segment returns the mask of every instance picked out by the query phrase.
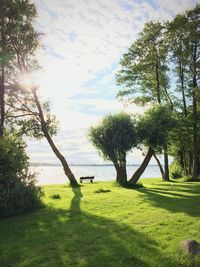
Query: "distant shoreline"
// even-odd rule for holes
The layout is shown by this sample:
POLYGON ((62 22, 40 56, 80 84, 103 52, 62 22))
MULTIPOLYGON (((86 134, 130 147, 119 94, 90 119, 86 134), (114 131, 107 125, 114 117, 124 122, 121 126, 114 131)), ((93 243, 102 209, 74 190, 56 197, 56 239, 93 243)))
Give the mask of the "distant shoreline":
MULTIPOLYGON (((50 167, 59 167, 63 166, 61 164, 45 163, 30 163, 30 166, 37 167, 41 166, 50 167)), ((114 165, 112 164, 68 164, 71 166, 87 166, 102 167, 109 167, 114 165)), ((140 166, 140 164, 127 164, 127 166, 140 166)), ((149 166, 159 166, 156 164, 149 164, 149 166)))

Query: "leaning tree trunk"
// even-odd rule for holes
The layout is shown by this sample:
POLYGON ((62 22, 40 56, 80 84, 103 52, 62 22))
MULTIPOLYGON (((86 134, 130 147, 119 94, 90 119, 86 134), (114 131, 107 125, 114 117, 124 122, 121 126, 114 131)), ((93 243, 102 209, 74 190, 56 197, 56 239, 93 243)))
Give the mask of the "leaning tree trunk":
POLYGON ((156 160, 160 170, 162 177, 163 181, 164 180, 165 174, 164 170, 158 158, 155 153, 153 155, 155 159, 156 160))
POLYGON ((72 187, 76 187, 79 186, 75 177, 68 165, 68 164, 65 158, 59 151, 57 148, 48 132, 45 121, 43 111, 41 106, 36 92, 36 88, 34 88, 33 91, 34 99, 39 112, 39 114, 41 125, 42 131, 44 135, 52 149, 55 154, 60 161, 63 167, 65 173, 69 180, 72 187))
POLYGON ((154 151, 150 146, 148 150, 148 151, 142 163, 138 169, 136 171, 131 178, 128 183, 131 184, 136 184, 139 179, 145 170, 154 153, 154 151))

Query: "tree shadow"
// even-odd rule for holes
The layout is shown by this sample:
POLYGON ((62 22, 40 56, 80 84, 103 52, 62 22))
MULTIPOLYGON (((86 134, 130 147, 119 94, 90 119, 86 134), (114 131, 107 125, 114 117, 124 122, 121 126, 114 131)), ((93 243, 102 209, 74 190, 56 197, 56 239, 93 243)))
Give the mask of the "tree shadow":
POLYGON ((69 210, 48 208, 30 215, 19 217, 14 220, 8 219, 2 233, 1 239, 9 241, 10 246, 2 245, 0 249, 5 251, 0 258, 0 266, 61 266, 100 267, 104 266, 109 267, 152 267, 161 266, 160 263, 164 262, 166 266, 178 266, 176 260, 170 258, 163 254, 157 243, 146 235, 133 229, 125 224, 119 224, 107 218, 93 215, 81 210, 81 199, 82 197, 81 188, 75 188, 73 191, 74 195, 71 201, 71 205, 69 210), (13 226, 15 230, 12 232, 13 226))
POLYGON ((190 187, 187 183, 186 185, 182 184, 178 184, 171 186, 168 184, 163 184, 165 183, 161 184, 156 184, 156 187, 150 187, 152 188, 145 187, 140 190, 141 193, 140 197, 141 197, 146 201, 150 202, 153 206, 165 209, 170 211, 171 212, 182 212, 194 217, 200 217, 200 210, 199 206, 200 200, 200 186, 198 185, 197 184, 195 189, 194 186, 190 187))

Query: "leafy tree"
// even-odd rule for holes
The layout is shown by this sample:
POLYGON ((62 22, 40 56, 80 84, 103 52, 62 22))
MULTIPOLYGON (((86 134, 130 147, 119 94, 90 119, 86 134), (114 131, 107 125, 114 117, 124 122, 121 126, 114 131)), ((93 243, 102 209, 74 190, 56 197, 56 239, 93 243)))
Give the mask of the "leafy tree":
POLYGON ((67 162, 64 156, 60 152, 53 141, 52 136, 56 134, 57 130, 57 122, 54 116, 51 115, 48 103, 41 104, 37 94, 37 88, 32 84, 30 88, 23 88, 21 84, 15 86, 18 90, 17 94, 11 95, 16 101, 11 100, 9 103, 11 110, 11 115, 8 116, 8 126, 12 127, 13 121, 15 122, 15 130, 17 126, 19 134, 25 134, 28 136, 34 137, 38 139, 45 137, 55 155, 60 161, 63 167, 64 172, 68 178, 72 187, 78 186, 76 179, 67 162))
POLYGON ((181 109, 185 118, 187 115, 187 108, 188 102, 187 104, 188 88, 187 84, 188 82, 187 63, 186 56, 187 52, 186 51, 186 46, 187 42, 186 39, 188 34, 186 28, 182 26, 187 23, 187 18, 183 15, 178 14, 171 22, 167 22, 165 26, 166 30, 164 37, 167 45, 168 46, 169 58, 172 68, 172 69, 175 74, 176 78, 176 86, 175 90, 177 94, 177 97, 173 96, 176 102, 176 108, 181 109))
MULTIPOLYGON (((200 6, 198 3, 194 8, 176 16, 172 21, 162 24, 159 22, 153 22, 147 23, 135 41, 124 55, 120 63, 121 68, 117 75, 117 83, 123 87, 117 95, 123 99, 127 98, 136 103, 144 105, 148 102, 152 104, 159 103, 163 104, 167 103, 180 119, 185 120, 184 132, 190 133, 189 140, 192 138, 192 142, 187 142, 187 138, 184 137, 181 131, 176 131, 178 143, 172 146, 178 148, 173 150, 177 152, 176 156, 180 155, 181 165, 189 175, 191 173, 194 179, 200 175, 200 136, 198 115, 200 94, 199 92, 200 72, 200 33, 199 28, 200 20, 200 6)), ((167 151, 171 149, 167 143, 164 148, 165 170, 165 177, 168 176, 168 163, 167 151)))
POLYGON ((192 177, 195 178, 197 177, 200 171, 198 165, 199 161, 198 154, 200 148, 199 144, 198 135, 199 130, 198 123, 197 107, 199 103, 198 94, 199 89, 198 85, 200 81, 200 35, 199 27, 200 23, 200 5, 197 5, 194 9, 186 11, 187 22, 186 26, 188 31, 188 36, 186 46, 187 44, 187 55, 188 53, 187 62, 190 79, 190 93, 192 97, 192 111, 193 133, 193 164, 192 177))
POLYGON ((39 34, 34 30, 33 26, 33 22, 36 16, 36 12, 35 5, 31 3, 27 0, 1 0, 0 5, 0 71, 0 113, 1 117, 0 124, 0 136, 3 136, 5 118, 6 114, 5 103, 5 98, 12 88, 10 86, 11 81, 15 79, 18 74, 23 71, 27 68, 25 61, 30 65, 35 66, 36 62, 34 58, 35 52, 39 44, 39 34))
MULTIPOLYGON (((157 105, 150 109, 142 115, 139 119, 137 123, 137 135, 138 143, 148 148, 148 151, 142 163, 133 175, 129 181, 130 184, 136 184, 139 179, 146 168, 155 151, 156 152, 160 153, 167 143, 169 138, 169 134, 176 125, 175 119, 173 119, 172 114, 169 108, 161 105, 157 105)), ((165 179, 166 181, 166 176, 165 179)))
POLYGON ((50 145, 53 151, 62 164, 65 173, 69 179, 72 186, 79 186, 63 155, 59 151, 53 141, 51 136, 56 133, 55 117, 51 115, 47 103, 41 104, 38 98, 36 89, 32 84, 28 92, 17 82, 20 76, 30 73, 38 69, 38 64, 35 58, 35 54, 40 42, 39 38, 40 34, 34 29, 33 24, 37 14, 34 4, 31 4, 29 0, 1 0, 0 30, 1 32, 0 55, 1 70, 0 89, 0 113, 1 117, 0 130, 0 136, 3 136, 5 121, 9 126, 15 123, 14 128, 20 129, 20 133, 32 135, 37 138, 45 137, 50 145), (5 103, 8 109, 5 111, 5 103))
POLYGON ((135 126, 133 121, 129 115, 124 113, 120 113, 115 115, 109 115, 104 117, 101 123, 94 127, 91 127, 89 131, 89 139, 91 142, 98 150, 104 159, 112 161, 116 170, 117 175, 115 180, 122 186, 126 185, 127 181, 126 162, 126 158, 127 152, 131 150, 136 144, 136 135, 135 126))
MULTIPOLYGON (((118 92, 118 97, 131 97, 136 104, 144 105, 149 102, 156 104, 167 103, 173 108, 172 100, 169 91, 169 85, 167 73, 168 72, 167 59, 167 53, 168 51, 163 36, 164 26, 159 22, 150 22, 145 24, 144 28, 135 41, 124 55, 120 63, 121 68, 117 75, 117 81, 118 85, 124 85, 123 89, 118 92)), ((165 168, 165 175, 166 179, 169 179, 167 144, 164 148, 165 168)))
POLYGON ((177 96, 176 106, 177 112, 180 112, 180 107, 183 113, 182 119, 188 127, 184 127, 186 132, 191 133, 189 140, 192 138, 192 142, 189 142, 190 146, 188 146, 187 138, 184 139, 180 130, 178 133, 183 143, 177 142, 180 148, 176 151, 183 159, 181 165, 184 164, 185 174, 192 174, 193 178, 196 178, 200 173, 199 162, 200 164, 200 147, 198 114, 199 98, 199 89, 198 85, 200 80, 200 75, 199 71, 200 67, 200 34, 199 30, 200 18, 200 6, 198 3, 194 8, 176 16, 173 21, 167 23, 166 42, 168 42, 172 66, 177 78, 175 91, 177 96), (191 130, 191 123, 192 121, 192 133, 191 130), (186 160, 187 157, 190 160, 186 160))
POLYGON ((150 22, 145 24, 144 28, 135 41, 124 55, 120 62, 121 68, 116 76, 118 85, 122 85, 125 87, 117 93, 119 97, 130 96, 133 100, 135 102, 142 105, 148 102, 158 103, 165 102, 172 104, 170 96, 167 89, 168 87, 167 70, 168 72, 167 59, 167 49, 164 43, 163 34, 164 26, 159 22, 150 22))

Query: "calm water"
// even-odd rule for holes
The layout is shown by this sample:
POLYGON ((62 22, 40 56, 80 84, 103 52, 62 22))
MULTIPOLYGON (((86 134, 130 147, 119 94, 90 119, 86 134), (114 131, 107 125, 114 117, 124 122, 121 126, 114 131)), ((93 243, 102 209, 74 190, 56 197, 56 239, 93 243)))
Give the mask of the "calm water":
MULTIPOLYGON (((110 181, 115 179, 116 172, 115 171, 114 167, 110 166, 72 166, 71 168, 77 179, 81 176, 95 176, 95 181, 110 181)), ((35 167, 36 166, 32 167, 33 170, 38 173, 37 180, 38 180, 38 184, 62 184, 66 182, 67 180, 66 176, 64 175, 62 167, 58 166, 39 166, 35 167)), ((147 178, 160 177, 160 174, 158 166, 150 165, 150 167, 149 165, 144 173, 143 172, 142 178, 147 178)), ((133 173, 138 167, 139 166, 127 166, 127 170, 128 176, 129 178, 133 173)))

